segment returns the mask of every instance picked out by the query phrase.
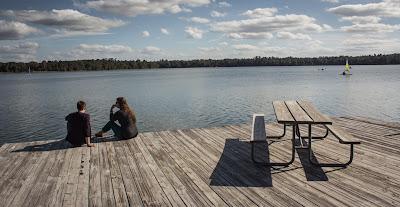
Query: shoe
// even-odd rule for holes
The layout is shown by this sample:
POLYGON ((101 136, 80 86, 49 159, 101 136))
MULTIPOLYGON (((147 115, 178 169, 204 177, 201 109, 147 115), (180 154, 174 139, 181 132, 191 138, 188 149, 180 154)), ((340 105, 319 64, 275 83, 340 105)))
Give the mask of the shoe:
POLYGON ((101 131, 97 133, 94 135, 97 137, 103 137, 103 132, 101 131))

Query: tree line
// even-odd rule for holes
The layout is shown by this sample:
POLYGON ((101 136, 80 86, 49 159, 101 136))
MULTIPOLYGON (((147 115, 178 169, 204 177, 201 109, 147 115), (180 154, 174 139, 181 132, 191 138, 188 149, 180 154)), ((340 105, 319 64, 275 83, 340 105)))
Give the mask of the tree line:
POLYGON ((350 65, 377 65, 400 64, 400 53, 394 54, 379 54, 359 56, 316 57, 305 57, 301 58, 297 57, 263 57, 257 56, 253 58, 229 59, 206 59, 184 60, 165 60, 163 59, 155 61, 137 60, 118 60, 113 58, 105 59, 78 60, 68 61, 53 61, 31 62, 24 63, 22 62, 14 62, 0 63, 0 72, 28 72, 29 68, 32 72, 37 71, 88 71, 107 70, 130 69, 141 69, 164 68, 182 68, 205 67, 232 67, 255 66, 285 66, 330 65, 344 65, 348 58, 350 65))

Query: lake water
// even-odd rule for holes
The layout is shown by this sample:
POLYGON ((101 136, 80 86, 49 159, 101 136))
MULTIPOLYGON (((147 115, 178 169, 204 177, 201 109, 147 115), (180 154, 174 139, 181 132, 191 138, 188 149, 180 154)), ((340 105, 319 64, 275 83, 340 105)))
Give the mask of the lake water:
POLYGON ((125 96, 137 115, 139 131, 155 131, 199 127, 208 127, 251 122, 252 113, 264 113, 268 121, 274 121, 272 100, 310 100, 324 113, 337 116, 350 115, 366 116, 389 121, 400 121, 400 65, 376 66, 354 66, 352 71, 353 75, 348 77, 338 75, 344 66, 327 66, 323 72, 316 66, 292 67, 255 67, 221 68, 165 69, 58 73, 0 74, 0 143, 64 138, 66 133, 66 123, 63 119, 67 114, 76 110, 76 102, 81 99, 87 102, 89 112, 91 116, 93 133, 101 128, 107 121, 110 107, 118 96, 125 96))

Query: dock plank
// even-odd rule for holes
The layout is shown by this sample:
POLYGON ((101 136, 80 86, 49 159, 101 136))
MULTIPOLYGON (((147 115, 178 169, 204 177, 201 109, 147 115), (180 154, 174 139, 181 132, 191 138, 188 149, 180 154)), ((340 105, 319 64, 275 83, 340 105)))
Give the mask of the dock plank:
POLYGON ((167 196, 161 187, 151 169, 145 158, 149 154, 145 154, 144 149, 139 147, 136 140, 146 135, 142 134, 135 138, 135 140, 128 142, 129 149, 133 156, 129 161, 136 163, 134 166, 136 168, 131 168, 133 171, 138 185, 137 185, 140 190, 139 193, 141 195, 143 206, 172 206, 167 196))
POLYGON ((276 118, 278 123, 290 123, 294 122, 293 116, 291 114, 286 105, 284 101, 273 101, 273 107, 275 112, 276 118))
MULTIPOLYGON (((40 173, 44 170, 44 166, 46 165, 47 158, 48 160, 49 153, 43 152, 45 153, 38 152, 36 152, 39 156, 38 160, 35 165, 31 170, 29 175, 24 182, 24 183, 16 194, 10 206, 22 206, 25 201, 25 200, 30 199, 28 196, 32 190, 32 188, 37 182, 39 178, 40 173)), ((4 190, 3 188, 2 191, 4 190)))
POLYGON ((313 121, 303 109, 303 108, 300 107, 296 101, 285 101, 285 103, 290 112, 297 123, 309 123, 313 121))
POLYGON ((118 157, 117 161, 119 164, 121 172, 121 174, 125 188, 126 193, 129 204, 129 206, 143 206, 143 204, 140 197, 138 189, 134 180, 134 176, 131 171, 129 167, 128 156, 130 156, 123 152, 125 151, 123 147, 125 144, 126 146, 128 141, 120 141, 114 143, 115 150, 116 152, 116 156, 118 157))
POLYGON ((98 145, 99 145, 97 141, 94 141, 95 147, 91 147, 90 150, 90 162, 89 160, 90 165, 89 174, 90 174, 89 179, 89 191, 88 193, 89 201, 88 205, 91 207, 97 207, 102 206, 101 186, 100 175, 100 169, 101 171, 100 164, 100 154, 98 145))
POLYGON ((311 102, 307 101, 297 101, 297 102, 300 106, 308 115, 314 122, 314 123, 321 124, 332 124, 332 120, 327 116, 321 113, 311 102))
POLYGON ((101 144, 101 143, 95 146, 99 148, 100 164, 100 183, 102 203, 103 206, 108 206, 112 207, 116 205, 113 188, 112 184, 109 157, 109 156, 107 152, 105 141, 105 143, 101 144))

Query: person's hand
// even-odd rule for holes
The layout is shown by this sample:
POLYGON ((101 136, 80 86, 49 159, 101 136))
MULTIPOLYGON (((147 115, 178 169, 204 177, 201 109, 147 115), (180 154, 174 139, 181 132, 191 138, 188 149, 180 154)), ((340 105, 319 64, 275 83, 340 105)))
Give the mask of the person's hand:
POLYGON ((92 143, 90 143, 86 145, 88 146, 86 147, 94 147, 96 146, 92 143))
POLYGON ((116 107, 116 104, 113 104, 111 107, 112 109, 116 107))

